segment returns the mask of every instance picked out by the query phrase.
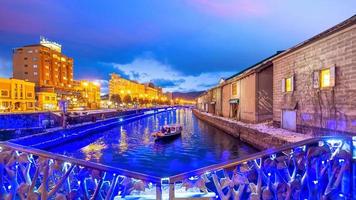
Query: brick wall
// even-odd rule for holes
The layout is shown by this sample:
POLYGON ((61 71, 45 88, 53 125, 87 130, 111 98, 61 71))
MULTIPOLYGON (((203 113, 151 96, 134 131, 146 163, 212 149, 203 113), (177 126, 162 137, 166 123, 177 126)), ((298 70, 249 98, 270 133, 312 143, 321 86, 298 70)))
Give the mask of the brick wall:
POLYGON ((316 41, 290 53, 284 55, 274 60, 273 81, 273 119, 276 124, 281 123, 281 112, 283 108, 297 109, 297 130, 304 133, 322 134, 330 132, 337 132, 356 133, 356 25, 352 26, 316 41), (326 89, 317 89, 313 88, 313 72, 320 69, 336 66, 335 87, 326 89), (282 93, 282 79, 294 75, 294 92, 282 93), (294 104, 296 108, 292 108, 294 104))

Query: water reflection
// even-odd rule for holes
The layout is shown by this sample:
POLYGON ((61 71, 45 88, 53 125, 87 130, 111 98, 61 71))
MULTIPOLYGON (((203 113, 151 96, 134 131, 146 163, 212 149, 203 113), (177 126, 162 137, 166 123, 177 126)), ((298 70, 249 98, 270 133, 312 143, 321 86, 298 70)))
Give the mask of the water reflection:
POLYGON ((50 149, 50 151, 60 153, 79 158, 83 158, 113 166, 162 177, 173 175, 235 158, 257 151, 250 146, 243 143, 237 139, 195 118, 190 109, 179 109, 179 110, 162 113, 135 121, 112 129, 101 133, 97 133, 82 139, 82 140, 67 144, 57 148, 50 149), (168 141, 155 142, 151 136, 152 132, 158 130, 161 126, 173 123, 179 123, 183 125, 184 129, 181 137, 168 141))
POLYGON ((106 148, 106 146, 105 144, 97 143, 93 143, 86 146, 87 147, 82 148, 82 151, 85 155, 85 159, 88 160, 95 161, 99 161, 101 159, 103 152, 102 154, 102 150, 106 148))

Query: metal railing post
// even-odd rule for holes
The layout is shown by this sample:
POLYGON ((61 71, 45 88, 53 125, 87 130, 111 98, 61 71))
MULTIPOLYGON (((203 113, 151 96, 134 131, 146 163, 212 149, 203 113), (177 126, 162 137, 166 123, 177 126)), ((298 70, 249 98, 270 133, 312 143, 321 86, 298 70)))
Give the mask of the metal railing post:
POLYGON ((349 178, 353 179, 351 181, 351 199, 355 199, 356 197, 356 189, 354 189, 356 185, 356 136, 353 136, 351 139, 351 177, 349 178))
POLYGON ((162 200, 162 184, 161 183, 157 183, 156 186, 156 199, 158 200, 162 200))
POLYGON ((174 181, 172 184, 170 181, 169 186, 169 200, 173 200, 175 197, 175 188, 174 181))

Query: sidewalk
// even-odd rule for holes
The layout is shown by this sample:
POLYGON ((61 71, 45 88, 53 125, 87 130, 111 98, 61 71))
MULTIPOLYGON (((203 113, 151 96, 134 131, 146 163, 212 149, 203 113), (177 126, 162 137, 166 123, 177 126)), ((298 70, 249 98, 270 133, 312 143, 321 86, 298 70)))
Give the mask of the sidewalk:
POLYGON ((234 136, 239 138, 243 141, 255 146, 259 149, 266 149, 272 147, 277 147, 286 144, 294 143, 300 141, 307 139, 312 138, 312 136, 274 127, 268 122, 264 123, 254 124, 246 123, 227 118, 222 117, 213 115, 209 113, 201 112, 195 109, 194 112, 195 116, 204 121, 234 136))

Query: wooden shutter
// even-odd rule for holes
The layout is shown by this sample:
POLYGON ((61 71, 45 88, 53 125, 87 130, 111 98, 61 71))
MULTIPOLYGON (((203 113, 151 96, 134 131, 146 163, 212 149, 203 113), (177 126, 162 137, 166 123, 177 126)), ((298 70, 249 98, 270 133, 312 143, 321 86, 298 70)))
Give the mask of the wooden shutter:
POLYGON ((282 82, 282 92, 285 92, 286 90, 285 85, 286 87, 286 82, 284 81, 286 81, 283 77, 282 82))
POLYGON ((291 91, 294 91, 294 76, 292 76, 291 79, 291 91))
POLYGON ((334 66, 330 68, 330 86, 333 87, 335 86, 335 81, 336 71, 335 66, 334 66))
POLYGON ((320 71, 314 71, 313 74, 313 88, 320 88, 320 71))

